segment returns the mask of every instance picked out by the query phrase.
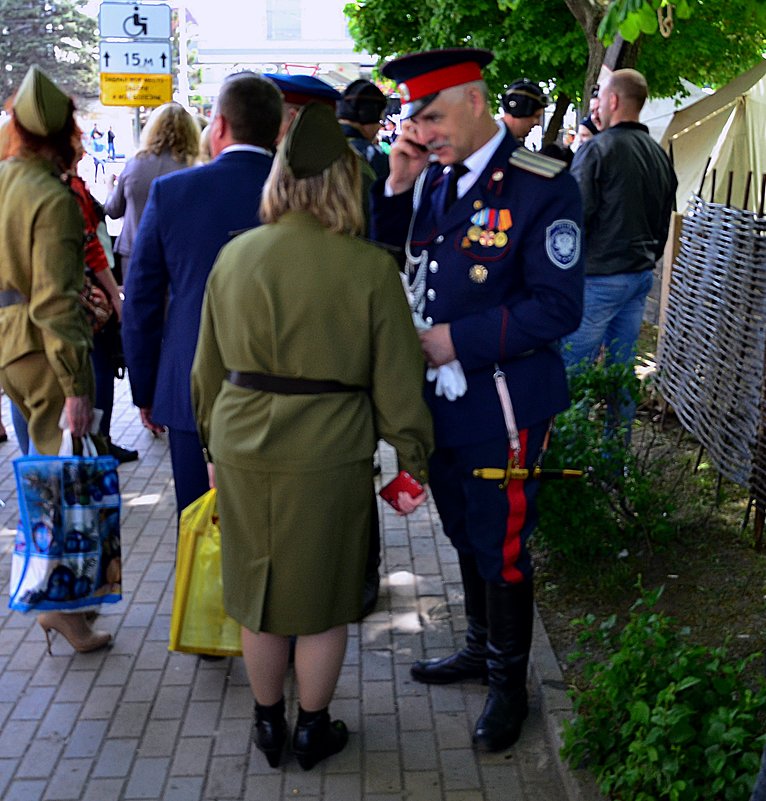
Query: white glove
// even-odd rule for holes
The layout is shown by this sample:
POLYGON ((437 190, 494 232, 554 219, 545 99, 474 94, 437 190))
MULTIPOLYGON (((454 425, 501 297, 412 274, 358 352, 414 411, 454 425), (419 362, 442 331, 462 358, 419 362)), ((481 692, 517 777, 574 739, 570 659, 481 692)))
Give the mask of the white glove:
POLYGON ((452 401, 466 393, 467 389, 467 382, 459 360, 454 360, 437 368, 427 368, 426 377, 428 381, 436 381, 435 394, 438 396, 444 396, 447 400, 452 401))

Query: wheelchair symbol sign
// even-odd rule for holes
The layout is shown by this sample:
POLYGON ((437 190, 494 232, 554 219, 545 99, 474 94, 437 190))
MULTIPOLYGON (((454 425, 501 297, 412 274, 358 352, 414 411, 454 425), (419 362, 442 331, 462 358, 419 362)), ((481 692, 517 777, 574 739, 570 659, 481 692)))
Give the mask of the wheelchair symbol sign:
POLYGON ((139 6, 135 6, 134 11, 131 17, 126 18, 123 24, 123 29, 128 37, 138 37, 140 36, 147 37, 148 33, 148 18, 140 15, 139 6))
POLYGON ((149 40, 168 39, 171 34, 171 13, 170 6, 165 4, 129 3, 103 2, 99 10, 99 26, 101 39, 114 39, 149 40))

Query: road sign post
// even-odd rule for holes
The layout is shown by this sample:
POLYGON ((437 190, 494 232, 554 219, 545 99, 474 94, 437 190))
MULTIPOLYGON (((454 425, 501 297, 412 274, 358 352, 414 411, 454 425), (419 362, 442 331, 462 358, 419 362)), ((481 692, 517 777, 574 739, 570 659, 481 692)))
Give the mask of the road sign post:
POLYGON ((171 32, 171 9, 165 4, 103 2, 99 9, 100 49, 100 98, 103 105, 130 106, 157 106, 172 100, 172 59, 169 39, 171 32))

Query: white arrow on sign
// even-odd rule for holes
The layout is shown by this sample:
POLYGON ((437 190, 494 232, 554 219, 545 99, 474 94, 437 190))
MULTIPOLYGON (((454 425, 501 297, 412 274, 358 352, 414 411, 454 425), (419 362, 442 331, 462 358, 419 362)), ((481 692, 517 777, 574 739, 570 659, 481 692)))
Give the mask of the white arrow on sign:
POLYGON ((137 40, 162 39, 170 39, 171 31, 171 10, 169 5, 163 4, 152 5, 144 3, 112 3, 106 2, 101 4, 99 11, 99 29, 101 38, 129 38, 137 40))
POLYGON ((147 42, 111 42, 101 41, 100 46, 100 73, 157 74, 166 74, 171 72, 171 51, 169 43, 147 42))

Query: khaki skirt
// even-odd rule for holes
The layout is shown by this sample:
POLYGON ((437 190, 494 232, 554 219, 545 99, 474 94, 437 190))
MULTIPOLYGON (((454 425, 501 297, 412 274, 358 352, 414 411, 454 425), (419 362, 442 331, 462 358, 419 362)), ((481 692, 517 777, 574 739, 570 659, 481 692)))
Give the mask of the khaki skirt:
POLYGON ((251 631, 288 635, 316 634, 359 619, 361 615, 364 575, 370 532, 373 489, 372 465, 369 460, 322 471, 297 473, 262 472, 217 462, 218 508, 221 528, 224 604, 228 614, 251 631))

